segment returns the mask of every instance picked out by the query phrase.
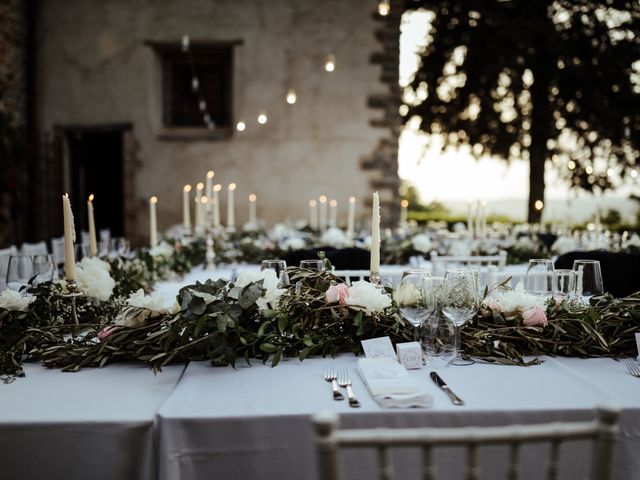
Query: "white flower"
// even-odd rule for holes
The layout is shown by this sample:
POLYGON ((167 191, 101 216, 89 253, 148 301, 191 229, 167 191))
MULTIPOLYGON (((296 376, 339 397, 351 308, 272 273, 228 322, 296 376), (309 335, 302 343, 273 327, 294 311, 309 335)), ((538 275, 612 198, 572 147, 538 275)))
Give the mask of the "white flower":
POLYGON ((274 226, 269 234, 270 238, 275 241, 279 241, 283 240, 288 237, 296 236, 297 232, 286 225, 282 223, 279 223, 274 226))
POLYGON ((633 247, 640 248, 640 236, 637 234, 633 234, 629 239, 624 242, 623 241, 622 247, 625 248, 629 248, 633 247))
POLYGON ((340 228, 333 227, 326 230, 322 235, 319 241, 324 245, 332 246, 337 248, 341 248, 347 246, 351 243, 350 239, 346 235, 340 228))
POLYGON ((430 252, 433 248, 432 243, 427 235, 423 234, 416 234, 411 240, 412 245, 414 249, 419 252, 426 253, 430 252))
POLYGON ((449 255, 456 256, 467 256, 471 255, 471 247, 469 243, 464 241, 453 241, 449 248, 449 255))
POLYGON ((76 274, 76 280, 78 287, 83 293, 89 297, 94 298, 100 301, 105 301, 109 299, 115 287, 115 282, 110 275, 110 265, 106 262, 96 257, 86 257, 77 265, 76 274))
POLYGON ((282 250, 300 250, 305 248, 306 244, 303 238, 295 237, 291 237, 281 241, 279 245, 282 250))
POLYGON ((150 295, 146 295, 141 287, 140 289, 130 295, 126 302, 130 306, 147 309, 152 311, 164 313, 166 311, 164 298, 160 292, 154 292, 150 295))
POLYGON ((360 307, 368 313, 382 312, 386 308, 392 305, 391 299, 385 292, 369 282, 363 281, 355 281, 350 287, 346 301, 347 305, 354 307, 360 307))
POLYGON ((578 245, 573 237, 563 236, 559 236, 555 241, 551 247, 552 251, 560 255, 565 254, 569 252, 577 250, 578 245))
POLYGON ((278 288, 279 281, 274 270, 263 270, 261 271, 248 271, 239 274, 234 284, 234 286, 242 288, 252 283, 262 281, 262 288, 265 290, 263 294, 256 302, 260 310, 276 307, 280 296, 287 290, 278 288))
POLYGON ((171 245, 166 242, 162 241, 157 245, 153 247, 149 250, 149 254, 154 257, 161 256, 169 258, 173 255, 174 249, 171 245))
POLYGON ((29 306, 36 298, 34 295, 23 293, 9 289, 5 289, 0 296, 0 308, 2 308, 11 311, 27 311, 29 306))
POLYGON ((421 303, 422 297, 420 289, 415 285, 414 285, 409 282, 405 282, 400 284, 394 292, 394 299, 399 305, 408 306, 413 305, 417 305, 421 303))
POLYGON ((546 309, 546 299, 542 296, 535 295, 525 292, 523 283, 519 282, 514 290, 494 290, 483 302, 486 306, 504 313, 521 313, 526 310, 536 307, 546 309))

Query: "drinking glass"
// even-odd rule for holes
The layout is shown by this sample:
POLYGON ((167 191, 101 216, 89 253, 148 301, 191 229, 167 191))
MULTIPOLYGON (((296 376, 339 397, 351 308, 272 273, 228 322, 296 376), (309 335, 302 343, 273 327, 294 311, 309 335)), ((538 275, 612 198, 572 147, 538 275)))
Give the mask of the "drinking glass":
POLYGON ((552 293, 552 285, 554 266, 552 261, 547 259, 530 259, 528 265, 527 271, 524 280, 524 287, 527 292, 535 295, 548 296, 552 293))
POLYGON ((116 237, 110 239, 110 254, 113 255, 123 256, 127 256, 130 250, 129 242, 126 238, 122 237, 116 237))
POLYGON ((49 254, 47 255, 42 254, 33 256, 33 284, 35 285, 49 281, 51 281, 57 278, 57 268, 53 256, 49 254))
POLYGON ((478 286, 475 273, 472 269, 448 269, 444 278, 444 290, 442 304, 442 314, 454 323, 457 331, 457 355, 451 364, 458 365, 469 365, 475 363, 472 361, 466 361, 461 358, 459 353, 460 349, 460 338, 459 329, 475 315, 479 308, 479 303, 478 286))
POLYGON ((601 294, 604 292, 602 276, 600 262, 596 260, 584 260, 580 259, 573 262, 573 269, 576 273, 576 292, 587 304, 592 296, 601 294))
POLYGON ((300 263, 300 268, 323 271, 324 269, 324 263, 322 260, 318 259, 308 259, 306 260, 301 260, 300 263))
POLYGON ((12 290, 19 291, 28 286, 29 282, 33 276, 33 257, 29 255, 16 255, 10 257, 9 260, 6 279, 7 288, 12 290))
POLYGON ((263 260, 261 263, 261 270, 274 270, 279 281, 279 286, 288 285, 289 281, 288 275, 286 271, 287 266, 285 260, 275 259, 270 259, 268 260, 263 260))
POLYGON ((569 269, 555 269, 553 275, 553 296, 560 299, 567 297, 571 297, 575 294, 576 284, 576 272, 569 269))
POLYGON ((423 324, 421 343, 426 360, 428 366, 435 369, 446 367, 457 357, 457 348, 458 342, 456 325, 448 318, 436 311, 436 315, 423 324))
POLYGON ((403 317, 414 326, 414 340, 420 344, 420 327, 433 313, 437 306, 436 298, 434 294, 433 285, 430 273, 425 270, 405 270, 397 287, 394 292, 394 299, 403 317))

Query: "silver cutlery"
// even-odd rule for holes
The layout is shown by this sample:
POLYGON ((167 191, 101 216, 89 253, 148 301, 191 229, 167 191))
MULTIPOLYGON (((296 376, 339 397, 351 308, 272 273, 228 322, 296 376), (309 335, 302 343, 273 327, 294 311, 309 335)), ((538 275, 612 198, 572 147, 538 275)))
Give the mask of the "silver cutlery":
POLYGON ((442 391, 446 393, 454 405, 464 405, 464 401, 457 396, 444 381, 435 371, 430 372, 430 376, 433 381, 442 391))
POLYGON ((623 362, 626 366, 629 372, 632 376, 640 378, 640 364, 639 364, 632 358, 623 358, 622 360, 623 362))
POLYGON ((335 369, 330 365, 324 365, 324 371, 323 373, 324 379, 332 384, 333 394, 333 400, 343 400, 344 398, 343 394, 340 391, 338 385, 336 381, 337 377, 335 369))
POLYGON ((349 406, 356 408, 361 406, 354 393, 352 387, 352 383, 349 375, 347 369, 340 369, 337 379, 339 386, 347 389, 347 394, 348 398, 349 406))

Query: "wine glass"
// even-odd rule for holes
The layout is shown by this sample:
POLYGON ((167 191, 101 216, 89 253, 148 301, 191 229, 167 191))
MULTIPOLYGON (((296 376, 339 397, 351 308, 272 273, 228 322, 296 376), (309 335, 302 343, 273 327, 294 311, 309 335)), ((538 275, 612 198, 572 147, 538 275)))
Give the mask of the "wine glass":
POLYGON ((456 327, 450 319, 436 311, 436 315, 428 321, 424 323, 422 334, 422 347, 427 361, 427 365, 435 369, 446 367, 457 357, 458 336, 456 327))
POLYGON ((573 261, 573 269, 576 273, 576 293, 588 304, 591 297, 595 295, 599 295, 604 292, 602 276, 600 262, 596 260, 586 260, 581 259, 573 261))
POLYGON ((535 295, 548 296, 552 293, 552 285, 554 266, 552 261, 547 259, 530 259, 528 265, 527 271, 524 278, 524 287, 527 292, 535 295))
POLYGON ((318 259, 308 259, 306 260, 301 260, 299 265, 301 269, 302 268, 313 270, 323 271, 325 269, 324 267, 324 263, 322 260, 318 259))
POLYGON ((261 270, 274 270, 279 281, 279 287, 290 284, 288 275, 286 272, 287 264, 286 266, 286 261, 278 259, 270 259, 268 260, 263 260, 261 263, 261 270))
POLYGON ((442 304, 442 314, 454 323, 457 331, 457 355, 451 364, 458 365, 469 365, 475 363, 472 361, 466 361, 461 358, 459 353, 460 349, 460 338, 459 329, 475 315, 479 308, 479 293, 478 285, 475 273, 472 269, 448 269, 444 278, 444 290, 442 304))
POLYGON ((51 281, 57 278, 57 268, 53 256, 49 254, 40 254, 38 255, 34 255, 33 260, 33 284, 35 285, 49 281, 51 281))
POLYGON ((575 294, 576 286, 576 272, 569 269, 555 269, 553 275, 553 294, 554 298, 561 300, 567 297, 571 297, 575 294))
POLYGON ((415 269, 404 271, 400 281, 394 292, 394 299, 400 311, 402 316, 414 326, 414 340, 419 343, 420 341, 420 327, 436 309, 436 302, 433 287, 433 283, 429 272, 425 270, 415 269))
POLYGON ((6 283, 8 289, 19 291, 27 287, 34 274, 33 271, 33 257, 29 255, 14 255, 9 258, 8 269, 7 268, 6 283))

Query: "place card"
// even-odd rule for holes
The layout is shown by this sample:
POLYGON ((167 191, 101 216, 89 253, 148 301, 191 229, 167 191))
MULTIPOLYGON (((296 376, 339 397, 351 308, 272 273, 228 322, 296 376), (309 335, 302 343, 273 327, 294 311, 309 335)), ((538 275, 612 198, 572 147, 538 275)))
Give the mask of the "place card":
POLYGON ((396 360, 396 353, 393 348, 390 338, 386 336, 361 341, 361 342, 366 358, 375 359, 388 358, 396 360))
POLYGON ((400 343, 396 345, 397 357, 400 364, 407 369, 418 369, 422 368, 422 349, 418 342, 412 342, 400 343))

